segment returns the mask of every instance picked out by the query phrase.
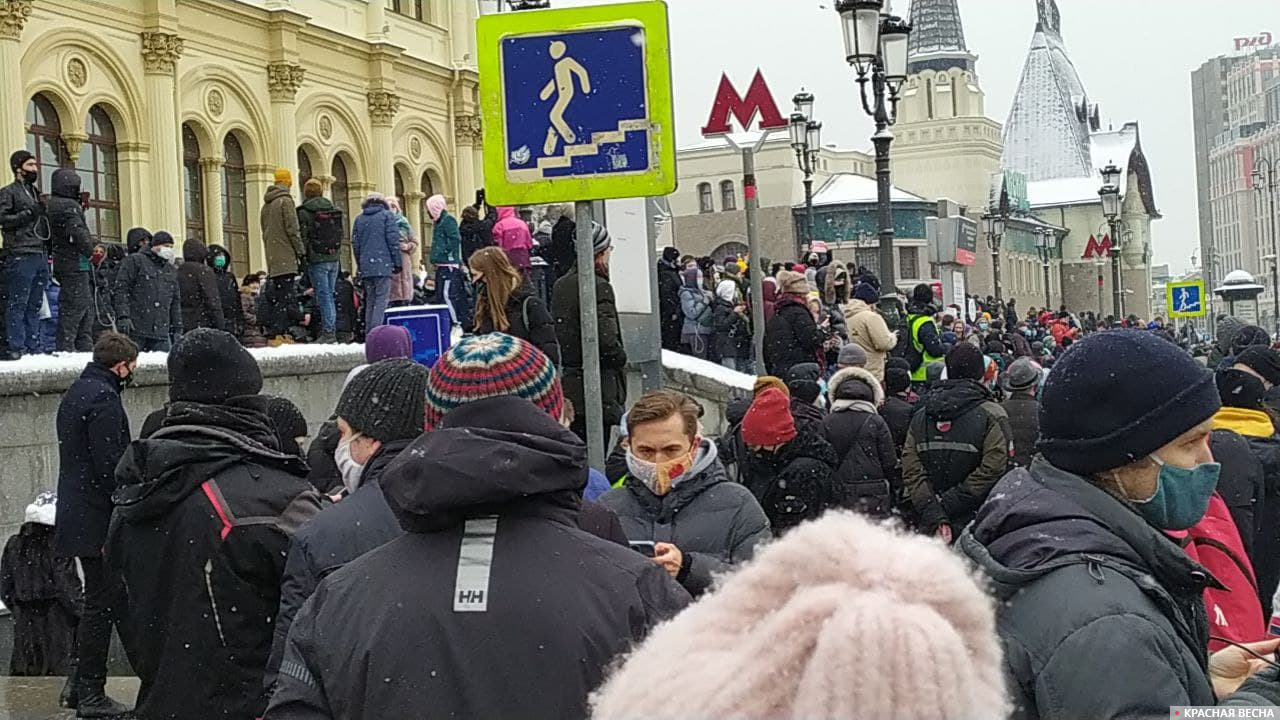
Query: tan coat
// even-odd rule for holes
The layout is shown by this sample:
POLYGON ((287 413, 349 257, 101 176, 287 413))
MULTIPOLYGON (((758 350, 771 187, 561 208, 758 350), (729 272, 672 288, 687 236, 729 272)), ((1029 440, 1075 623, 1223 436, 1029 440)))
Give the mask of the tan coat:
POLYGON ((297 273, 301 260, 306 254, 300 232, 300 228, 294 201, 287 188, 276 184, 267 189, 260 215, 260 220, 267 265, 268 276, 290 275, 297 273))
POLYGON ((412 257, 418 245, 418 240, 411 227, 406 223, 400 223, 401 239, 400 245, 403 271, 397 275, 393 275, 389 299, 394 302, 399 301, 411 301, 414 296, 414 265, 412 257))
POLYGON ((897 332, 890 331, 884 318, 864 301, 854 298, 846 304, 844 312, 850 341, 856 343, 865 351, 867 358, 866 370, 883 383, 887 355, 897 344, 897 332))

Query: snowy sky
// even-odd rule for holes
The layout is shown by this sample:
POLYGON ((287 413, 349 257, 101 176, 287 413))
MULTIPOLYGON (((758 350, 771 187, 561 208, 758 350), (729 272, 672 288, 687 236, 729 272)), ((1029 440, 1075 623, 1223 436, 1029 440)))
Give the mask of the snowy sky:
MULTIPOLYGON (((1267 30, 1280 34, 1280 0, 1224 0, 1206 5, 1190 0, 1058 0, 1067 48, 1092 99, 1100 105, 1104 123, 1139 119, 1144 149, 1152 167, 1157 205, 1165 217, 1154 226, 1155 263, 1171 263, 1175 271, 1187 269, 1198 239, 1189 73, 1210 57, 1233 51, 1233 38, 1267 30), (1187 13, 1204 8, 1193 19, 1187 13)), ((668 0, 672 24, 678 143, 694 144, 709 111, 720 72, 725 71, 744 88, 756 66, 762 68, 784 112, 789 112, 790 98, 803 84, 817 96, 816 116, 824 122, 824 141, 868 150, 871 127, 858 105, 852 71, 845 64, 834 0, 668 0)), ((968 47, 979 56, 978 74, 987 98, 987 115, 1004 123, 1035 24, 1035 0, 959 0, 968 47)), ((599 4, 610 0, 552 0, 555 7, 599 4)), ((907 16, 908 0, 892 0, 896 13, 907 16)))

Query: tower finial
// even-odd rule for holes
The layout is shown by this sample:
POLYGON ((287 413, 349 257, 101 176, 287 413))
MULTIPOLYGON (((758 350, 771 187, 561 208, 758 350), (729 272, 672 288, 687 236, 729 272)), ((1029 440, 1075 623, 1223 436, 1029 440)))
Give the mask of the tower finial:
POLYGON ((1057 5, 1056 0, 1037 0, 1037 30, 1049 33, 1059 37, 1061 36, 1061 16, 1057 5))

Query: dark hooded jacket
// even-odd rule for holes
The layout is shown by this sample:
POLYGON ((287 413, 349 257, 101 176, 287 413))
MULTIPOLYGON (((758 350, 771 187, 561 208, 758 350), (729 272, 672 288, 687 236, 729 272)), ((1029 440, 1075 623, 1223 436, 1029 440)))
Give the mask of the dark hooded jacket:
POLYGON ((576 221, 567 215, 562 215, 553 226, 552 239, 549 247, 541 249, 541 255, 552 267, 556 279, 562 278, 570 272, 576 264, 576 221))
POLYGON ((686 479, 675 484, 666 496, 656 496, 641 480, 628 476, 622 487, 613 489, 600 498, 600 503, 617 513, 629 540, 672 543, 682 551, 684 562, 677 580, 695 597, 707 591, 712 586, 713 576, 722 574, 752 557, 757 546, 771 537, 767 518, 754 497, 743 486, 729 482, 718 459, 715 443, 704 439, 686 479))
MULTIPOLYGON (((608 279, 597 271, 594 275, 596 284, 598 333, 601 373, 601 385, 603 420, 606 425, 616 425, 622 416, 626 402, 626 385, 625 372, 627 357, 620 325, 614 291, 608 279)), ((576 269, 555 283, 552 296, 552 309, 563 362, 562 369, 565 396, 573 403, 577 413, 576 427, 585 427, 585 400, 582 337, 580 315, 580 298, 578 292, 578 274, 576 269)))
POLYGON ((819 362, 824 338, 804 301, 791 295, 783 295, 776 303, 774 316, 766 324, 764 344, 764 360, 769 374, 781 377, 795 364, 819 362))
POLYGON ((47 207, 54 276, 60 278, 76 272, 88 272, 95 242, 88 229, 83 208, 80 201, 80 177, 74 169, 60 168, 53 173, 51 180, 51 195, 47 203, 47 207))
POLYGON ((188 331, 201 327, 226 330, 222 296, 219 291, 217 279, 212 268, 205 264, 210 250, 198 240, 190 239, 183 243, 183 261, 176 270, 181 301, 183 330, 188 331))
POLYGON ((290 632, 276 689, 265 717, 269 720, 406 717, 406 712, 456 718, 586 718, 588 694, 602 683, 608 664, 644 637, 651 626, 679 612, 690 599, 661 567, 631 549, 594 537, 578 528, 577 517, 587 468, 585 447, 575 436, 533 405, 515 397, 496 397, 469 403, 448 414, 439 428, 418 438, 384 473, 381 489, 406 534, 327 576, 300 611, 290 632))
MULTIPOLYGON (((510 295, 505 306, 504 310, 509 327, 503 332, 531 343, 547 355, 556 367, 560 367, 562 362, 560 345, 556 332, 556 325, 546 305, 541 298, 522 286, 510 295)), ((491 320, 487 319, 483 324, 478 324, 474 330, 476 334, 487 334, 497 331, 491 320)), ((480 282, 477 286, 477 302, 488 289, 480 282)))
POLYGON ((1036 458, 1028 469, 1017 469, 1002 479, 969 528, 959 535, 958 548, 990 578, 997 600, 997 629, 1004 649, 1004 667, 1015 720, 1101 720, 1168 717, 1170 705, 1272 705, 1277 693, 1274 677, 1254 676, 1234 695, 1217 704, 1206 669, 1209 634, 1202 597, 1206 586, 1221 586, 1173 542, 1126 505, 1089 482, 1036 458))
POLYGON ((674 351, 679 349, 683 322, 683 316, 680 299, 680 289, 682 285, 679 270, 675 263, 660 259, 657 264, 661 336, 663 348, 674 351))
POLYGON ((1008 469, 1012 447, 1007 415, 985 387, 972 379, 942 380, 926 395, 912 421, 904 447, 902 465, 904 486, 912 505, 919 516, 922 530, 931 533, 946 522, 956 532, 969 522, 994 485, 1008 469))
POLYGON ((3 246, 6 251, 13 254, 37 254, 45 252, 45 234, 49 232, 49 224, 44 203, 40 198, 38 185, 17 180, 12 183, 0 188, 0 232, 3 238, 3 246))
POLYGON ((763 509, 776 536, 805 521, 817 518, 824 510, 829 497, 832 475, 840 461, 830 443, 824 438, 820 424, 808 432, 802 432, 775 453, 758 452, 747 449, 745 457, 739 459, 739 479, 754 495, 763 509))
POLYGON ((839 460, 832 482, 827 504, 831 507, 850 509, 878 516, 887 516, 896 503, 901 491, 898 469, 898 457, 888 425, 876 410, 884 398, 881 383, 868 371, 857 366, 839 370, 831 379, 828 390, 832 411, 823 422, 824 436, 832 446, 839 460))
POLYGON ((244 312, 241 299, 240 288, 233 270, 232 258, 228 250, 220 244, 209 245, 205 262, 212 270, 222 310, 225 330, 239 337, 244 333, 244 312), (216 262, 219 257, 225 259, 222 267, 218 268, 216 262))
POLYGON ((136 713, 141 720, 217 720, 259 717, 267 702, 261 682, 271 646, 273 623, 279 604, 280 584, 291 533, 319 509, 319 497, 305 480, 306 466, 298 457, 278 451, 273 427, 265 414, 265 399, 256 397, 235 398, 220 406, 183 402, 171 403, 161 429, 146 440, 134 441, 117 467, 116 511, 107 540, 107 558, 111 571, 119 575, 128 591, 126 622, 121 622, 121 638, 132 666, 141 680, 136 713))
POLYGON ((125 257, 117 274, 113 297, 117 321, 129 320, 135 329, 132 336, 160 340, 182 331, 181 300, 176 271, 173 264, 156 255, 149 246, 125 257))
POLYGON ((1215 414, 1211 445, 1215 460, 1222 464, 1218 490, 1229 509, 1256 571, 1261 602, 1267 615, 1271 615, 1274 589, 1280 581, 1280 440, 1268 415, 1263 410, 1234 407, 1224 407, 1215 414))
POLYGON ((472 220, 463 218, 459 222, 459 230, 461 241, 462 260, 465 265, 473 253, 485 247, 494 246, 492 230, 497 221, 497 208, 489 207, 485 217, 472 220))

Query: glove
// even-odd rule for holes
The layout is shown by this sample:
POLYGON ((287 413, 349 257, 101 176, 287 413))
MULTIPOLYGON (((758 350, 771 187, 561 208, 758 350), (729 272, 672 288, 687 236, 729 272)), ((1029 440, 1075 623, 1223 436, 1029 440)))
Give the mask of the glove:
POLYGON ((118 333, 128 336, 132 336, 134 332, 134 326, 130 318, 121 318, 116 321, 116 329, 118 333))
POLYGON ((397 275, 401 274, 403 270, 403 266, 396 266, 393 271, 393 275, 397 275))

